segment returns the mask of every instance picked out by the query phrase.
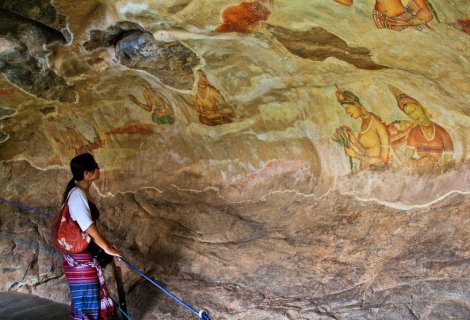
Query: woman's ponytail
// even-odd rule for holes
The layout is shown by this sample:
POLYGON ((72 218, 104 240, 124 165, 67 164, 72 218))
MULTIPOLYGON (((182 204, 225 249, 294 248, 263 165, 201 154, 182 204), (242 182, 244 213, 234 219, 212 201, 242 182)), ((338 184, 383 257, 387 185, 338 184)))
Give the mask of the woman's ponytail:
POLYGON ((73 177, 68 183, 66 187, 65 191, 63 195, 63 199, 62 204, 63 202, 64 204, 67 199, 69 193, 75 186, 75 181, 73 177))

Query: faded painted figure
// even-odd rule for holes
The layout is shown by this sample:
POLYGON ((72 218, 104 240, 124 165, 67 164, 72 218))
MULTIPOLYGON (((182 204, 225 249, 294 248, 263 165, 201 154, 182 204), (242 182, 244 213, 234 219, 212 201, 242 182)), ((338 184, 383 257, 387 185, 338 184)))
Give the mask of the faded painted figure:
MULTIPOLYGON (((374 21, 378 29, 384 28, 399 31, 407 29, 425 30, 431 28, 426 24, 433 19, 435 12, 433 15, 433 8, 429 1, 425 0, 376 0, 374 7, 373 14, 374 21)), ((337 2, 350 7, 353 3, 353 0, 334 0, 337 2)))
POLYGON ((89 141, 81 134, 77 130, 73 128, 67 127, 65 132, 62 136, 63 141, 66 148, 74 151, 75 155, 79 155, 83 153, 90 152, 96 149, 100 148, 104 148, 106 145, 106 141, 100 137, 96 129, 94 129, 96 134, 93 141, 89 141))
MULTIPOLYGON (((101 136, 97 128, 81 118, 70 113, 65 125, 58 123, 51 123, 55 127, 59 127, 61 132, 56 141, 61 141, 66 148, 74 151, 75 155, 78 155, 86 152, 90 152, 96 149, 103 148, 106 146, 106 141, 101 136)), ((53 130, 56 128, 52 128, 49 130, 53 130)))
POLYGON ((220 32, 237 32, 248 33, 253 31, 258 26, 259 22, 267 20, 271 13, 270 10, 273 0, 258 0, 253 2, 243 2, 236 6, 231 6, 223 10, 222 15, 222 23, 217 27, 215 31, 220 32))
POLYGON ((377 0, 374 8, 373 15, 375 23, 378 28, 385 28, 397 31, 408 29, 425 30, 431 28, 426 24, 433 19, 433 14, 426 0, 405 0, 404 5, 401 0, 377 0))
POLYGON ((194 107, 199 114, 199 119, 201 123, 212 126, 233 122, 232 119, 234 115, 232 107, 228 104, 218 90, 208 82, 207 78, 202 71, 198 71, 198 76, 199 76, 196 93, 192 97, 194 107))
POLYGON ((399 109, 405 113, 414 123, 410 128, 408 132, 405 153, 401 153, 395 148, 395 152, 403 164, 425 167, 430 169, 436 166, 441 166, 448 167, 453 164, 453 151, 454 151, 452 139, 448 132, 441 126, 430 120, 431 114, 415 99, 402 92, 396 87, 390 86, 390 90, 395 96, 399 109))
POLYGON ((346 91, 342 89, 337 89, 336 96, 339 103, 343 106, 346 113, 351 117, 355 119, 362 118, 360 133, 356 136, 350 127, 343 126, 338 128, 336 132, 342 132, 345 137, 346 143, 342 144, 346 155, 353 159, 360 160, 360 169, 376 169, 383 168, 388 165, 389 161, 390 145, 389 135, 384 123, 380 117, 371 112, 367 111, 361 103, 358 97, 350 91, 346 91))
POLYGON ((174 117, 174 113, 170 103, 166 98, 153 88, 146 82, 143 92, 143 96, 145 100, 145 103, 140 102, 134 95, 128 95, 133 103, 147 111, 152 113, 152 121, 159 125, 171 125, 175 122, 174 117))

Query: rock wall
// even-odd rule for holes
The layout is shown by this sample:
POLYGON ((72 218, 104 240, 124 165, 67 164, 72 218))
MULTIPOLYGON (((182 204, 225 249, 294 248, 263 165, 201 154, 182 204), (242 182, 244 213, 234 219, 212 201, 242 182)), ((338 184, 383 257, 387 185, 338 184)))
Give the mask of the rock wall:
MULTIPOLYGON (((78 2, 37 0, 21 6, 12 1, 1 2, 0 45, 0 137, 1 197, 55 214, 60 204, 60 195, 70 177, 68 163, 74 155, 92 151, 104 172, 92 191, 103 214, 99 226, 130 260, 195 305, 206 308, 214 319, 467 319, 470 312, 468 217, 470 183, 469 156, 470 39, 467 28, 470 7, 465 0, 312 1, 260 0, 251 2, 178 0, 157 2, 99 1, 78 2)), ((69 301, 59 259, 0 237, 2 256, 1 290, 26 291, 61 302, 69 301)), ((189 315, 127 269, 124 275, 130 312, 134 319, 174 319, 189 315)), ((0 202, 0 232, 45 247, 50 246, 48 220, 0 202)))

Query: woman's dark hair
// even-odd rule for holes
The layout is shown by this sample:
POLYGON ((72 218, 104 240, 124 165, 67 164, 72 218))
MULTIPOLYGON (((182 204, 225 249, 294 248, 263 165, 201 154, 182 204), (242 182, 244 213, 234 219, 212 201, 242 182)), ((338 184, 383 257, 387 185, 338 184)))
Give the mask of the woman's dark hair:
POLYGON ((65 202, 69 193, 75 186, 75 182, 82 181, 84 178, 84 172, 87 171, 91 172, 98 168, 98 165, 94 158, 92 154, 88 153, 83 153, 73 158, 70 163, 70 166, 73 177, 68 183, 66 187, 65 191, 63 195, 63 202, 65 202))

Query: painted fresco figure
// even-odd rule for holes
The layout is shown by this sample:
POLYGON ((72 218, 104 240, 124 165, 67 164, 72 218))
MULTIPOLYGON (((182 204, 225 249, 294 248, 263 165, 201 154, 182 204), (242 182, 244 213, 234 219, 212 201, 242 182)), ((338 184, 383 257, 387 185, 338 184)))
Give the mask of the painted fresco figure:
MULTIPOLYGON (((377 28, 382 29, 384 28, 399 31, 407 29, 424 30, 430 29, 430 27, 426 24, 434 18, 432 8, 427 0, 376 0, 375 3, 373 13, 373 18, 377 28)), ((339 3, 350 7, 353 3, 353 0, 333 0, 339 3)))
POLYGON ((407 144, 408 135, 411 130, 416 124, 411 120, 396 120, 386 125, 387 131, 389 132, 391 149, 394 153, 396 157, 391 157, 391 165, 396 166, 401 166, 400 160, 405 152, 407 144), (397 158, 398 161, 393 161, 397 158))
POLYGON ((454 151, 452 139, 448 132, 441 126, 430 120, 430 113, 415 99, 402 92, 396 87, 390 86, 390 90, 395 96, 399 109, 403 112, 413 121, 415 125, 411 127, 407 136, 406 149, 404 154, 397 153, 403 164, 419 166, 431 167, 442 164, 445 168, 453 164, 453 151, 454 151))
POLYGON ((77 116, 71 115, 69 117, 70 123, 64 126, 60 135, 60 140, 67 149, 74 151, 75 155, 77 155, 95 150, 106 146, 106 141, 101 137, 99 132, 94 125, 88 123, 82 119, 77 116))
POLYGON ((73 128, 67 127, 64 136, 63 134, 64 143, 65 147, 70 150, 74 151, 75 155, 79 155, 88 152, 92 151, 99 148, 104 148, 106 145, 106 141, 100 138, 99 134, 95 131, 96 135, 93 141, 89 141, 73 128))
POLYGON ((405 0, 405 4, 400 0, 377 0, 374 8, 373 15, 374 21, 378 29, 385 28, 397 31, 408 29, 425 30, 431 28, 426 24, 433 19, 433 14, 426 0, 405 0))
POLYGON ((267 20, 271 13, 269 9, 272 4, 273 0, 258 0, 251 2, 243 2, 238 5, 229 7, 223 10, 222 15, 222 23, 214 30, 217 32, 239 32, 248 33, 254 30, 258 26, 259 22, 267 20))
POLYGON ((389 161, 390 144, 388 131, 386 130, 385 125, 381 118, 373 113, 366 110, 361 104, 359 99, 354 93, 338 88, 336 92, 336 96, 338 101, 343 107, 346 113, 351 117, 355 119, 362 118, 360 133, 356 136, 350 127, 343 126, 338 130, 343 130, 347 135, 349 142, 347 146, 343 146, 346 155, 352 158, 360 161, 360 169, 379 169, 388 165, 389 161))
POLYGON ((133 103, 145 110, 152 113, 152 121, 159 125, 171 125, 175 122, 174 117, 174 113, 172 108, 169 102, 166 98, 153 88, 146 82, 143 92, 145 103, 140 102, 134 95, 128 95, 133 103))
POLYGON ((233 122, 232 119, 234 115, 232 107, 228 104, 218 90, 208 82, 207 78, 202 71, 198 71, 198 76, 197 91, 192 97, 194 107, 199 114, 199 119, 201 123, 212 126, 233 122))

